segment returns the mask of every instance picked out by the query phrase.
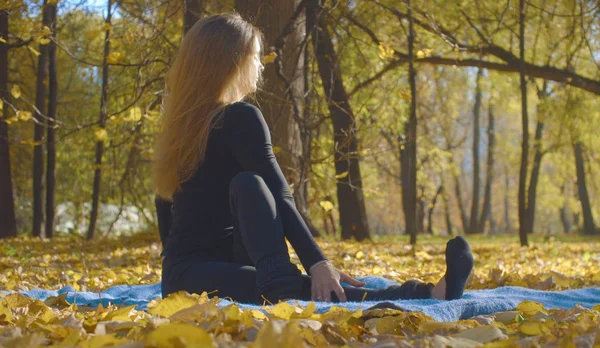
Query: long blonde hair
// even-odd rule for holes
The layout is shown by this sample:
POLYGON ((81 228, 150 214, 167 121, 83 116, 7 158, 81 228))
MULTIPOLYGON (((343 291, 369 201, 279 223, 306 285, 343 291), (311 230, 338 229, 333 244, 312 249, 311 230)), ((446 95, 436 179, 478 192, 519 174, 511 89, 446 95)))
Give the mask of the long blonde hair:
POLYGON ((190 179, 196 172, 205 155, 209 133, 216 117, 220 115, 226 105, 239 100, 253 91, 253 58, 255 39, 262 47, 262 36, 259 30, 236 14, 222 14, 204 18, 195 23, 186 34, 166 78, 162 130, 157 134, 153 163, 153 182, 158 195, 166 199, 172 199, 172 194, 181 189, 180 184, 190 179))

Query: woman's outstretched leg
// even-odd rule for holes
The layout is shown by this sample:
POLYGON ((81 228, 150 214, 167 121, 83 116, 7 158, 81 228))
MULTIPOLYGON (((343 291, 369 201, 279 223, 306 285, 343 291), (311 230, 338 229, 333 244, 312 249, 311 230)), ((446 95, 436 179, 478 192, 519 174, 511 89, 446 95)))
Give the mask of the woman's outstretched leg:
POLYGON ((234 261, 240 262, 240 255, 247 255, 249 259, 256 268, 256 289, 257 301, 261 302, 262 297, 274 303, 281 299, 294 298, 303 298, 302 293, 304 281, 298 268, 290 261, 282 223, 278 208, 273 195, 262 178, 255 172, 248 171, 240 173, 233 178, 229 186, 230 200, 230 205, 234 230, 234 261))

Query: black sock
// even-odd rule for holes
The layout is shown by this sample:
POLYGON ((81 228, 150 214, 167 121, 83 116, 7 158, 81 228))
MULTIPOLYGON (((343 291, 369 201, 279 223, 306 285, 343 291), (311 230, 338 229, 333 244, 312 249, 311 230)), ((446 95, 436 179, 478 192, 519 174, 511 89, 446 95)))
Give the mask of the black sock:
POLYGON ((445 300, 450 300, 457 299, 462 297, 466 282, 470 274, 473 267, 473 257, 468 243, 461 235, 447 242, 446 253, 446 262, 447 268, 445 276, 444 275, 446 285, 445 296, 445 300))

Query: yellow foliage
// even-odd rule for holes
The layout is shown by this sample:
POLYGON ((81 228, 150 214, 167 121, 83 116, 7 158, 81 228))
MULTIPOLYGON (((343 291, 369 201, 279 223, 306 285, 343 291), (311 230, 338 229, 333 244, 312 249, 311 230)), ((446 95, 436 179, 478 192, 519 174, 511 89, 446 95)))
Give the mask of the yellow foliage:
MULTIPOLYGON (((513 347, 517 341, 525 339, 533 346, 551 345, 570 347, 577 336, 596 334, 600 318, 600 304, 590 309, 579 306, 569 309, 544 309, 540 303, 525 300, 512 310, 499 314, 485 325, 473 319, 447 323, 436 322, 423 313, 385 309, 353 311, 334 305, 328 312, 317 314, 315 303, 309 301, 305 308, 291 302, 283 302, 257 310, 243 310, 236 304, 223 303, 216 297, 179 292, 150 302, 148 311, 136 311, 134 306, 80 307, 66 302, 66 294, 49 298, 44 303, 19 294, 0 295, 0 345, 8 347, 67 346, 90 347, 116 346, 181 347, 247 346, 262 347, 350 346, 355 343, 378 344, 383 340, 425 346, 456 346, 513 347)), ((127 283, 150 284, 160 280, 159 244, 157 234, 142 234, 131 237, 108 238, 101 244, 60 237, 49 241, 26 238, 8 240, 0 249, 0 290, 22 290, 31 287, 55 288, 76 284, 84 291, 99 291, 113 285, 127 283), (15 258, 25 250, 32 255, 29 259, 15 258), (65 268, 65 260, 69 260, 69 267, 65 268), (86 254, 85 261, 79 255, 86 254)), ((505 282, 521 282, 530 287, 549 286, 553 289, 600 285, 593 280, 598 266, 590 263, 588 268, 579 266, 585 252, 595 259, 600 253, 600 243, 570 243, 561 246, 569 257, 551 258, 553 246, 538 245, 532 250, 502 246, 502 253, 498 252, 497 245, 473 243, 472 248, 477 260, 477 268, 468 287, 473 288, 502 286, 505 282), (565 278, 564 282, 545 282, 550 278, 565 278)), ((421 245, 413 249, 398 241, 365 243, 332 241, 320 241, 321 246, 339 267, 356 275, 379 274, 401 281, 414 278, 435 282, 444 269, 443 244, 421 245)))
POLYGON ((262 59, 263 64, 268 64, 274 62, 277 57, 277 54, 274 52, 270 52, 269 54, 265 55, 262 59))
POLYGON ((21 95, 21 91, 19 85, 16 85, 16 84, 12 86, 11 90, 11 94, 15 99, 19 99, 21 95))

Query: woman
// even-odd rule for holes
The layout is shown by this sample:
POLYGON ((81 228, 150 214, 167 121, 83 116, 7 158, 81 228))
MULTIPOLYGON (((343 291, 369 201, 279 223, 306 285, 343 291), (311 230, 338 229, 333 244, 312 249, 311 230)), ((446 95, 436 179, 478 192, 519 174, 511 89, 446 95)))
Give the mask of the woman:
POLYGON ((163 296, 181 289, 196 294, 204 291, 245 303, 275 302, 288 299, 331 301, 389 300, 404 298, 426 298, 453 299, 461 296, 473 262, 468 244, 461 238, 450 241, 446 250, 448 267, 447 273, 437 285, 412 281, 382 290, 362 290, 363 283, 334 268, 315 242, 295 206, 292 195, 273 154, 269 130, 259 109, 242 101, 247 95, 256 91, 263 68, 261 61, 261 32, 236 14, 210 16, 197 22, 186 35, 167 77, 163 128, 157 137, 153 174, 155 187, 159 196, 173 202, 170 210, 157 200, 161 237, 169 233, 164 251, 162 286, 163 296), (285 239, 290 241, 308 274, 304 276, 290 260, 285 239), (343 288, 339 282, 345 282, 353 286, 343 288))

